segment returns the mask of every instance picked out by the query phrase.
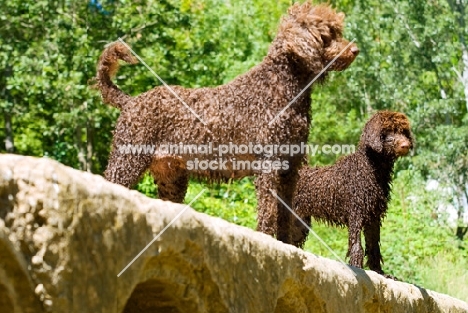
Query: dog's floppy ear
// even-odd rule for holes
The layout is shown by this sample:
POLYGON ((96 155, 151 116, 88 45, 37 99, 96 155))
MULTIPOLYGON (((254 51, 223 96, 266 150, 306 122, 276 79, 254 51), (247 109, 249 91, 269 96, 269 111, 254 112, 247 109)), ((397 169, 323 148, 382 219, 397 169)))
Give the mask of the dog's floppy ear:
POLYGON ((377 113, 367 122, 365 126, 360 140, 363 145, 370 148, 378 153, 382 152, 383 146, 381 137, 382 131, 382 123, 381 118, 377 113))
POLYGON ((319 14, 335 14, 333 10, 327 6, 313 6, 308 0, 302 4, 296 3, 289 8, 287 16, 283 17, 279 27, 277 38, 279 49, 282 53, 287 53, 292 59, 308 69, 314 71, 319 71, 323 68, 322 59, 322 47, 324 46, 323 37, 327 38, 331 37, 329 28, 325 22, 326 17, 319 14))

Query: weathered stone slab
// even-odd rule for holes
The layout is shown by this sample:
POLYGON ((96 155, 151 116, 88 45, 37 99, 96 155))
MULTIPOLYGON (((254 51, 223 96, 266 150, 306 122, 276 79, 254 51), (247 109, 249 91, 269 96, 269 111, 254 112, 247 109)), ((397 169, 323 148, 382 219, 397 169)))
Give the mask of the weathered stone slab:
POLYGON ((147 198, 139 193, 105 181, 102 177, 74 170, 51 160, 2 154, 0 161, 0 312, 160 312, 164 313, 225 312, 277 313, 334 312, 338 313, 375 312, 407 313, 468 312, 468 303, 408 284, 389 280, 372 272, 349 268, 340 263, 313 255, 277 241, 270 237, 188 209, 118 278, 121 271, 185 206, 147 198))

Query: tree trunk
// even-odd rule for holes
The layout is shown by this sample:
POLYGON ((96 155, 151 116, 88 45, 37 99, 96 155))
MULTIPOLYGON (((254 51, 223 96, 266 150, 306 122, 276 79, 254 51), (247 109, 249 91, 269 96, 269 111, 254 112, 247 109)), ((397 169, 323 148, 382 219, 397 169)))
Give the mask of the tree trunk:
POLYGON ((87 145, 86 164, 86 169, 88 172, 92 172, 92 163, 94 150, 93 147, 94 130, 91 124, 92 124, 89 120, 87 123, 87 145))
POLYGON ((84 171, 91 172, 92 170, 92 165, 94 149, 93 144, 94 130, 91 126, 91 123, 88 121, 86 124, 86 145, 82 137, 83 133, 81 128, 79 126, 76 130, 75 146, 78 152, 78 160, 80 164, 80 169, 84 171))
MULTIPOLYGON (((12 100, 9 92, 6 88, 6 84, 2 87, 1 97, 7 100, 8 108, 4 109, 3 113, 5 122, 5 140, 4 140, 6 152, 10 153, 14 153, 15 148, 14 145, 14 138, 12 126, 12 121, 11 114, 13 106, 12 100)), ((12 75, 12 66, 7 65, 4 71, 4 78, 5 80, 12 75)), ((11 56, 8 54, 7 58, 11 56)))
POLYGON ((6 152, 10 153, 14 153, 14 140, 12 127, 11 114, 8 112, 4 112, 5 126, 5 146, 6 152))
POLYGON ((76 129, 75 136, 75 146, 77 150, 78 155, 77 155, 79 163, 80 163, 80 170, 86 171, 87 162, 86 161, 86 154, 84 150, 82 139, 82 131, 81 127, 77 127, 76 129))
POLYGON ((467 203, 468 201, 468 196, 466 178, 464 175, 460 175, 460 186, 461 186, 458 193, 459 205, 458 211, 457 222, 456 236, 459 240, 463 240, 464 237, 468 231, 468 225, 464 225, 464 213, 468 211, 468 207, 467 203))
POLYGON ((458 14, 455 15, 457 24, 459 25, 455 26, 458 36, 462 51, 462 66, 463 64, 462 73, 460 79, 463 86, 464 93, 465 97, 465 102, 468 112, 468 46, 466 41, 465 34, 466 25, 465 20, 466 5, 463 1, 449 0, 447 1, 453 11, 458 14))
POLYGON ((468 231, 468 227, 458 226, 457 225, 456 235, 458 239, 462 241, 464 237, 468 231))
POLYGON ((462 83, 464 88, 465 102, 467 110, 468 112, 468 47, 464 46, 462 48, 462 61, 463 65, 462 76, 462 83))

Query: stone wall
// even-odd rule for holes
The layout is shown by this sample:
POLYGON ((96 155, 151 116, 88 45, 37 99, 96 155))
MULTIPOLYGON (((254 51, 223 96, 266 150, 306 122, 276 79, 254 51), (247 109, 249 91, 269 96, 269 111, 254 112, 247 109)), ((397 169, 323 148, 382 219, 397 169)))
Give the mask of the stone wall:
POLYGON ((335 312, 339 313, 378 312, 406 313, 468 312, 468 303, 405 283, 389 280, 372 272, 351 268, 332 260, 322 258, 281 243, 270 237, 188 209, 119 277, 117 276, 185 206, 148 198, 138 193, 108 182, 101 177, 71 169, 51 160, 2 154, 0 161, 0 312, 106 312, 159 312, 163 313, 228 312, 276 313, 335 312))

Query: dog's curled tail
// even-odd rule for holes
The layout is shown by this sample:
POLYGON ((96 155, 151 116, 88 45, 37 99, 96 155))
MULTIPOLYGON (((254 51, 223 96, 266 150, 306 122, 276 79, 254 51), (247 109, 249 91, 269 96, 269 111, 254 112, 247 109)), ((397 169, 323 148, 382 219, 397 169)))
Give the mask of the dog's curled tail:
POLYGON ((132 97, 125 93, 114 84, 111 79, 116 73, 119 67, 119 59, 132 64, 138 63, 137 59, 133 56, 129 48, 124 44, 120 42, 114 42, 106 47, 101 55, 97 65, 97 74, 94 79, 95 83, 92 87, 100 90, 104 102, 117 108, 121 109, 130 101, 132 97))

